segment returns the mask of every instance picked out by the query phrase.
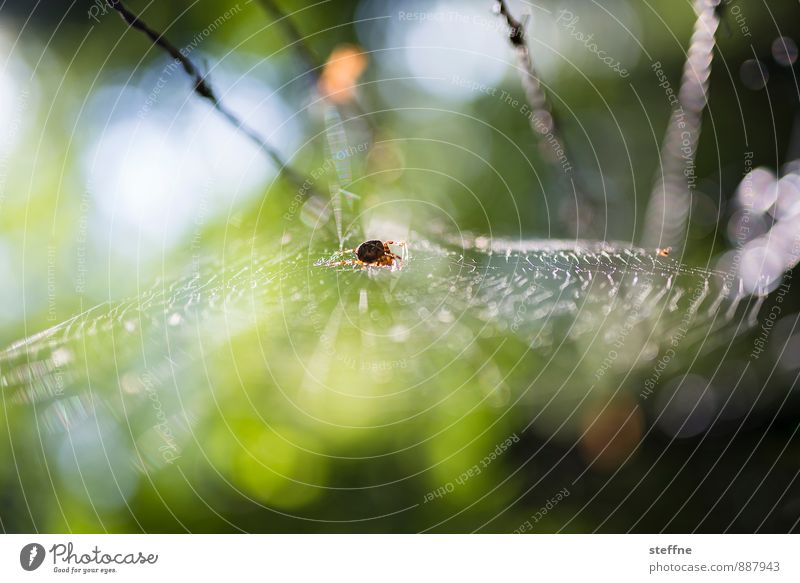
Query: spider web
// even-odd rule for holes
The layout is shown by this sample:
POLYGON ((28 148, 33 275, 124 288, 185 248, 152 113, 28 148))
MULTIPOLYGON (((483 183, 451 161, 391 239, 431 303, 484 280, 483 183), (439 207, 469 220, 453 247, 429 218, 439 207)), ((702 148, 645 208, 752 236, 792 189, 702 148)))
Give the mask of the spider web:
MULTIPOLYGON (((202 451, 199 437, 220 424, 227 411, 247 406, 268 425, 278 419, 308 435, 324 436, 325 448, 313 441, 305 447, 318 452, 337 447, 358 455, 363 448, 353 445, 354 434, 415 422, 428 415, 459 415, 475 410, 505 411, 522 422, 558 397, 569 407, 591 391, 622 386, 636 395, 642 387, 629 379, 647 374, 666 347, 679 347, 671 367, 677 372, 748 326, 761 303, 742 302, 737 282, 724 274, 685 266, 650 251, 617 244, 539 240, 509 241, 475 238, 434 241, 418 235, 409 238, 410 257, 401 271, 347 266, 315 266, 338 250, 242 241, 224 256, 242 258, 233 264, 209 259, 200 274, 159 283, 137 298, 111 305, 101 305, 10 346, 0 354, 0 383, 7 408, 27 411, 45 451, 59 451, 58 471, 83 483, 90 499, 126 499, 125 475, 132 484, 141 473, 151 475, 187 453, 202 451), (73 449, 71 461, 63 462, 64 436, 73 449), (101 461, 89 466, 78 460, 88 452, 101 461)), ((378 441, 371 455, 389 455, 399 444, 378 441)))

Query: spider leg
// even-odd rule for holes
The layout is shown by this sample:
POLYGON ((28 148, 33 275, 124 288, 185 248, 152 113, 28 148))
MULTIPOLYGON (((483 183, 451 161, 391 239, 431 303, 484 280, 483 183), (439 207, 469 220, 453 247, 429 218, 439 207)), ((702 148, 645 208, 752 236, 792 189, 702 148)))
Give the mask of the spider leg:
POLYGON ((352 260, 344 260, 333 262, 327 263, 324 265, 331 267, 345 265, 355 266, 360 265, 365 265, 361 260, 355 259, 356 260, 350 259, 352 260))
POLYGON ((407 245, 405 241, 401 240, 395 241, 390 240, 384 242, 385 252, 393 255, 389 249, 387 245, 394 245, 398 246, 402 248, 402 259, 405 260, 407 256, 407 245))
MULTIPOLYGON (((339 257, 346 256, 351 254, 356 255, 356 249, 341 249, 333 253, 333 257, 339 257)), ((325 265, 334 265, 351 264, 352 262, 361 263, 357 258, 354 259, 342 260, 335 262, 326 262, 325 265)))
POLYGON ((403 258, 396 254, 391 252, 389 252, 381 258, 381 265, 388 267, 392 271, 398 270, 402 268, 403 262, 403 258))

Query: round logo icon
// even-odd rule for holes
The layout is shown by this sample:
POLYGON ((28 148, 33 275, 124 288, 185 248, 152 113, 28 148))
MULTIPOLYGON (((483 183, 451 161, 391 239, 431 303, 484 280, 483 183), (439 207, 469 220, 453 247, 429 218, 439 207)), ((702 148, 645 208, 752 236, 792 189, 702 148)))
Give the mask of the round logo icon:
POLYGON ((20 553, 20 563, 23 569, 27 571, 33 571, 40 567, 44 560, 46 555, 44 547, 37 543, 30 543, 23 547, 20 553))

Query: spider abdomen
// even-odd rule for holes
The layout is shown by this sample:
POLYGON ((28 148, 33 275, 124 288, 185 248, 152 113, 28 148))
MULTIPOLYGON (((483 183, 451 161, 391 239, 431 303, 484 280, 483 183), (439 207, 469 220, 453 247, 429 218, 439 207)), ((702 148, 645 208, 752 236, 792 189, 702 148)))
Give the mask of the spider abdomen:
POLYGON ((379 240, 371 240, 361 243, 356 250, 356 255, 360 261, 370 264, 378 262, 385 254, 384 243, 379 240))

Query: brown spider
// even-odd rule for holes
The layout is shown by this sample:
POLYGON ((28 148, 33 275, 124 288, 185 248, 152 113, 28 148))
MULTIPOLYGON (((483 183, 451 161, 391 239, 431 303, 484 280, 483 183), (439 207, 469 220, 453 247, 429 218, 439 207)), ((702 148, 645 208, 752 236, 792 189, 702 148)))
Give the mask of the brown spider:
POLYGON ((328 263, 329 266, 347 265, 358 266, 387 267, 393 270, 400 269, 405 258, 392 252, 389 245, 395 245, 406 249, 406 243, 403 241, 390 241, 371 240, 361 243, 357 248, 348 251, 356 254, 356 258, 328 263))
POLYGON ((665 248, 658 248, 656 251, 657 255, 663 257, 668 257, 673 249, 671 247, 667 247, 665 248))

